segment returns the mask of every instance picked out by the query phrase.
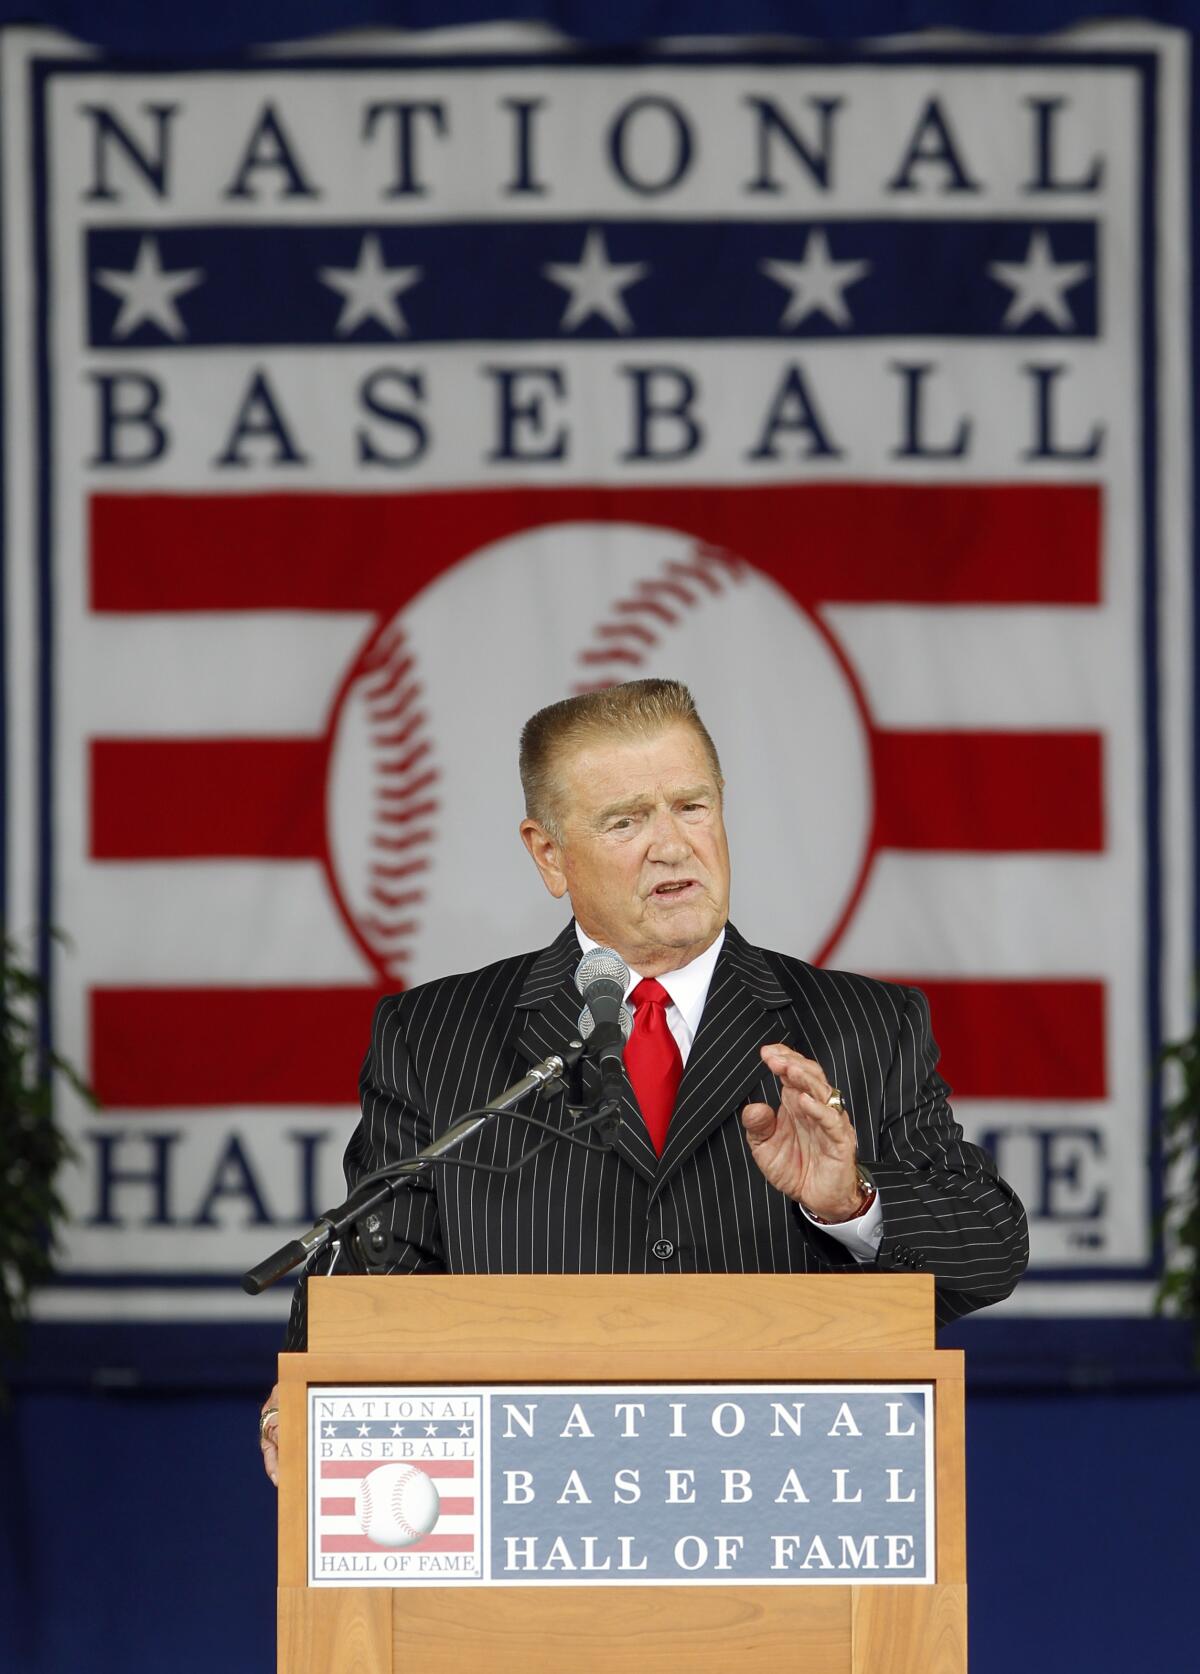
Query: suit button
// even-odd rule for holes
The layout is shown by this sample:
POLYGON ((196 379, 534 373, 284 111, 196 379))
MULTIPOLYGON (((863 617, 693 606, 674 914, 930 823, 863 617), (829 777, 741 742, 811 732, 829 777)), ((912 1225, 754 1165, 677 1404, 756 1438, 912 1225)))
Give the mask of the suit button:
POLYGON ((660 1238, 653 1244, 651 1253, 659 1260, 665 1261, 671 1258, 675 1252, 675 1245, 670 1239, 660 1238))

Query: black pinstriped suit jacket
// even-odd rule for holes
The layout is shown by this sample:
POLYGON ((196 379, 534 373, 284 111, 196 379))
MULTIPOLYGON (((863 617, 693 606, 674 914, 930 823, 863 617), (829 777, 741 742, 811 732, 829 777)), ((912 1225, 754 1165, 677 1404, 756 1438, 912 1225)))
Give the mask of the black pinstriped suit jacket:
MULTIPOLYGON (((452 1167, 394 1200, 392 1245, 381 1272, 818 1272, 857 1267, 853 1256, 764 1180, 750 1155, 737 1112, 747 1100, 779 1101, 779 1084, 760 1061, 759 1046, 778 1040, 817 1060, 842 1093, 855 1125, 859 1152, 878 1184, 885 1229, 875 1268, 934 1272, 941 1323, 1009 1295, 1024 1270, 1028 1252, 1025 1212, 984 1151, 964 1141, 947 1103, 924 997, 919 991, 808 964, 749 944, 729 925, 685 1070, 661 1159, 655 1155, 635 1100, 627 1092, 616 1152, 597 1153, 560 1143, 508 1177, 452 1167)), ((360 1082, 362 1117, 345 1154, 347 1183, 420 1148, 466 1111, 484 1104, 575 1034, 581 1002, 572 980, 581 952, 572 924, 547 949, 441 979, 380 1001, 360 1082)), ((473 1161, 507 1164, 540 1140, 538 1132, 503 1115, 463 1150, 473 1161)), ((287 1347, 304 1346, 306 1292, 300 1283, 288 1328, 287 1347)), ((568 1122, 562 1094, 535 1111, 553 1123, 568 1122)))

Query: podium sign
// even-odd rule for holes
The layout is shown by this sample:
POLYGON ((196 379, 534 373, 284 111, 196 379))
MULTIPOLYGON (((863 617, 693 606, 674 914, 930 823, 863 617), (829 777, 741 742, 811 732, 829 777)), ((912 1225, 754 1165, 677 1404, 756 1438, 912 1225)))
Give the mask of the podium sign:
POLYGON ((932 1384, 806 1384, 498 1387, 309 1387, 309 1586, 766 1585, 935 1582, 932 1384))
POLYGON ((647 1666, 692 1674, 776 1674, 784 1666, 813 1674, 966 1674, 966 1618, 962 1354, 935 1349, 932 1276, 859 1272, 825 1275, 452 1275, 312 1278, 309 1285, 309 1350, 280 1356, 279 1674, 397 1674, 419 1662, 423 1674, 562 1674, 643 1674, 647 1666))

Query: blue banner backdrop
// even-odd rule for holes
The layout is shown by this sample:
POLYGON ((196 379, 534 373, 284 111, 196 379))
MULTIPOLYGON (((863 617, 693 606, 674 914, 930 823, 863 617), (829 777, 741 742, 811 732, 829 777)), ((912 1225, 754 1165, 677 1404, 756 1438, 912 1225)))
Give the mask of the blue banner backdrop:
MULTIPOLYGON (((717 36, 846 41, 940 29, 1019 37, 1043 36, 1082 23, 1139 18, 1191 30, 1200 18, 1198 0, 1085 0, 849 0, 610 0, 601 6, 590 0, 528 0, 518 9, 521 23, 545 25, 582 44, 639 45, 672 37, 717 36)), ((484 0, 231 0, 213 0, 209 5, 166 8, 149 0, 0 0, 0 23, 41 23, 126 55, 203 57, 265 43, 295 41, 337 31, 360 29, 433 30, 510 21, 515 8, 484 0)))
MULTIPOLYGON (((1187 1027, 1195 952, 1191 621, 1192 413, 1190 38, 1147 23, 1038 40, 586 52, 492 35, 423 54, 393 39, 189 67, 187 56, 232 45, 217 11, 205 40, 139 31, 140 11, 106 8, 106 41, 159 60, 99 57, 27 31, 5 37, 7 918, 16 928, 61 923, 76 950, 45 946, 54 1038, 97 1085, 99 1113, 62 1097, 77 1152, 61 1281, 43 1298, 33 1374, 243 1378, 271 1361, 284 1298, 243 1299, 237 1274, 336 1199, 370 1009, 378 992, 545 942, 558 927, 514 838, 516 728, 540 704, 599 681, 664 670, 686 677, 727 756, 738 926, 769 946, 923 986, 967 1134, 993 1149, 1031 1211, 1033 1270, 1016 1299, 964 1330, 997 1379, 1100 1364, 1106 1375, 1183 1376, 1184 1334, 1149 1319, 1159 1271, 1158 1045, 1187 1027), (840 818, 814 829, 805 786, 817 781, 840 818), (503 647, 530 630, 543 651, 514 668, 503 647)), ((713 9, 654 8, 654 34, 714 29, 713 9)), ((646 31, 646 8, 605 8, 606 42, 646 31)), ((793 7, 738 12, 738 31, 799 26, 793 7)), ((311 8, 304 28, 365 21, 370 10, 311 8)), ((895 29, 897 10, 857 8, 838 24, 895 29)), ((1041 27, 1075 13, 1037 7, 1041 27)))

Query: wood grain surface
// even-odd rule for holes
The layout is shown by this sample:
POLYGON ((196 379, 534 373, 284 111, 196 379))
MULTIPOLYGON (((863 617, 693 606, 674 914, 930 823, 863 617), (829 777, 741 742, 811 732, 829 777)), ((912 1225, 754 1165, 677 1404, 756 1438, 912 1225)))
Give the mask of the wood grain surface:
POLYGON ((686 1351, 645 1347, 594 1349, 544 1347, 537 1349, 436 1347, 281 1356, 279 1361, 281 1388, 294 1382, 320 1384, 381 1382, 412 1386, 431 1382, 500 1384, 650 1382, 679 1383, 928 1381, 945 1376, 961 1378, 962 1351, 926 1351, 845 1353, 747 1349, 731 1346, 686 1351))
POLYGON ((604 1348, 615 1344, 679 1349, 721 1346, 733 1341, 746 1348, 803 1347, 811 1351, 932 1349, 934 1345, 934 1283, 930 1275, 848 1273, 800 1277, 786 1274, 728 1275, 430 1275, 418 1279, 345 1276, 309 1280, 309 1349, 315 1351, 379 1350, 420 1340, 423 1345, 604 1348))
POLYGON ((467 1669, 496 1674, 720 1674, 803 1669, 805 1674, 850 1674, 853 1589, 849 1587, 789 1588, 738 1587, 552 1589, 493 1589, 460 1593, 410 1592, 396 1599, 394 1667, 420 1666, 421 1674, 463 1674, 467 1669))
POLYGON ((852 1614, 852 1661, 847 1665, 849 1674, 967 1674, 966 1586, 960 1583, 925 1587, 862 1587, 853 1589, 852 1614))
POLYGON ((393 1593, 383 1589, 326 1589, 280 1588, 278 1596, 278 1674, 393 1674, 393 1655, 393 1593))

